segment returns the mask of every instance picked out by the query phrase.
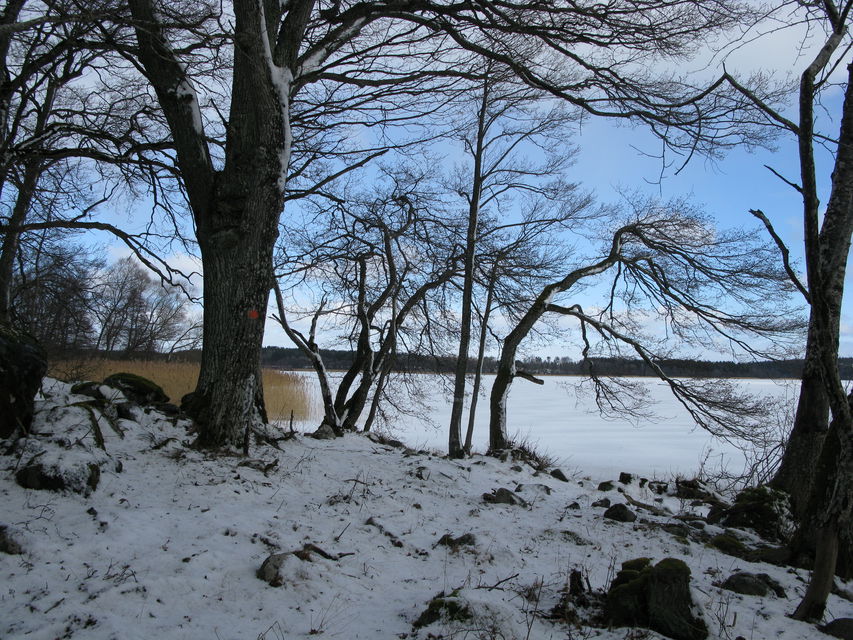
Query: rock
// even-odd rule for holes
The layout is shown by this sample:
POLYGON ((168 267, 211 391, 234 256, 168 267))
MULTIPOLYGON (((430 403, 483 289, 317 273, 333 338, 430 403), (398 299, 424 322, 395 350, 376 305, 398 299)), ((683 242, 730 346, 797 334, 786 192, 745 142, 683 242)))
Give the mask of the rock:
POLYGON ((98 400, 104 400, 105 398, 104 394, 101 389, 101 384, 96 382, 86 381, 74 384, 71 388, 70 393, 78 395, 83 395, 98 400))
POLYGON ((562 470, 558 468, 551 469, 550 475, 556 479, 565 482, 569 482, 568 478, 562 470))
POLYGON ((472 614, 468 606, 458 598, 454 596, 446 597, 443 592, 432 599, 429 603, 426 610, 422 612, 413 624, 414 628, 419 629, 441 620, 461 622, 472 619, 472 614))
POLYGON ((613 490, 614 489, 614 485, 610 481, 606 481, 604 482, 599 483, 598 487, 597 487, 599 491, 604 491, 604 492, 613 490))
POLYGON ((536 483, 532 484, 520 484, 515 488, 515 493, 531 493, 541 495, 551 495, 552 491, 551 487, 543 484, 536 483))
POLYGON ((527 506, 527 503, 522 499, 509 490, 504 488, 499 488, 490 494, 484 493, 482 497, 485 502, 495 504, 505 504, 517 506, 527 506))
POLYGON ((19 429, 24 433, 29 433, 34 411, 34 400, 47 369, 46 355, 36 340, 27 334, 6 325, 0 325, 0 439, 11 437, 19 429))
POLYGON ((151 405, 153 409, 168 417, 178 417, 181 412, 180 407, 172 403, 168 402, 158 402, 151 405))
POLYGON ((676 497, 688 500, 701 500, 705 502, 718 502, 718 500, 709 489, 706 488, 702 482, 697 479, 676 479, 676 497))
POLYGON ((143 405, 147 405, 159 403, 168 403, 169 399, 160 386, 153 382, 139 375, 124 372, 113 374, 104 379, 103 383, 108 386, 118 389, 129 399, 143 405))
POLYGON ((36 462, 31 462, 16 472, 16 480, 19 485, 27 489, 61 491, 68 490, 76 493, 87 494, 96 489, 100 478, 100 469, 97 464, 78 462, 65 467, 54 464, 43 464, 36 462))
POLYGON ((467 533, 455 538, 450 534, 445 534, 436 542, 436 546, 446 546, 455 551, 462 546, 474 546, 476 543, 476 539, 473 533, 467 533))
POLYGON ((668 483, 660 481, 649 481, 648 486, 650 490, 659 495, 665 495, 668 491, 668 483))
POLYGON ((819 627, 819 630, 828 635, 845 640, 853 640, 853 618, 838 618, 823 626, 819 627))
POLYGON ((787 494, 764 486, 747 488, 738 494, 733 505, 719 505, 712 508, 706 520, 711 524, 721 524, 728 527, 749 528, 765 539, 780 541, 787 540, 793 531, 790 503, 787 494))
POLYGON ((592 507, 602 507, 606 508, 611 506, 611 502, 609 498, 603 498, 597 501, 596 501, 591 504, 592 507))
POLYGON ((736 593, 763 597, 768 595, 771 591, 778 597, 785 597, 785 592, 781 585, 767 574, 754 574, 746 572, 737 572, 728 577, 719 587, 736 593))
POLYGON ((690 570, 683 561, 668 557, 652 567, 646 557, 624 564, 607 595, 605 615, 614 626, 637 626, 651 629, 676 640, 704 640, 708 632, 703 620, 694 618, 691 611, 692 603, 689 590, 690 570))
POLYGON ((633 480, 633 475, 622 471, 619 475, 619 482, 622 484, 630 484, 633 480))
POLYGON ((627 523, 636 521, 637 517, 635 513, 628 508, 624 503, 619 503, 612 506, 605 511, 603 515, 604 518, 627 523))
POLYGON ((309 435, 312 437, 319 440, 334 439, 336 438, 336 434, 331 426, 324 422, 319 426, 317 430, 309 435))
POLYGON ((5 524, 0 524, 0 552, 12 555, 19 555, 24 553, 24 546, 20 541, 20 532, 5 524))
POLYGON ((741 557, 748 551, 742 542, 732 535, 728 534, 720 534, 711 538, 708 544, 714 548, 728 555, 737 557, 741 557))
POLYGON ((270 554, 264 561, 261 566, 256 572, 256 577, 266 582, 275 588, 283 585, 283 578, 280 570, 289 557, 293 557, 291 553, 270 554))
POLYGON ((138 421, 139 417, 136 412, 140 410, 134 402, 121 402, 114 405, 117 418, 133 421, 138 421))
POLYGON ((579 503, 575 501, 565 507, 569 510, 579 510, 581 507, 579 503))

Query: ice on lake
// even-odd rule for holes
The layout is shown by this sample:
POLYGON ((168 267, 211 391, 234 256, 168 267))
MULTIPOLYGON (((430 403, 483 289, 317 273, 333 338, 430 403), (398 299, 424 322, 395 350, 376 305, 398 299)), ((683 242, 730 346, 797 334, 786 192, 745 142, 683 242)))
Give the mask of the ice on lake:
MULTIPOLYGON (((537 448, 557 458, 567 471, 576 471, 598 477, 614 477, 622 471, 653 477, 666 477, 676 474, 692 476, 704 465, 706 469, 716 469, 722 466, 731 472, 739 472, 745 464, 744 454, 731 444, 718 440, 696 426, 665 384, 654 379, 638 380, 646 385, 650 409, 655 415, 637 419, 600 417, 596 407, 592 390, 588 385, 578 388, 579 377, 545 376, 542 387, 520 379, 512 385, 508 403, 508 430, 510 434, 527 440, 537 448)), ((410 446, 446 452, 451 395, 438 376, 423 375, 428 410, 417 417, 401 416, 384 429, 410 446)), ((787 407, 792 407, 798 392, 798 381, 739 379, 732 381, 743 391, 785 399, 787 407)), ((479 400, 473 442, 474 451, 484 452, 488 446, 488 395, 494 376, 484 376, 485 393, 479 400)), ((306 372, 308 378, 318 399, 316 378, 306 372)), ((467 420, 468 397, 463 422, 463 438, 467 420)), ((767 421, 775 423, 780 417, 768 414, 767 421)), ((305 424, 304 430, 317 425, 305 424)), ((321 419, 318 409, 316 424, 321 419)))

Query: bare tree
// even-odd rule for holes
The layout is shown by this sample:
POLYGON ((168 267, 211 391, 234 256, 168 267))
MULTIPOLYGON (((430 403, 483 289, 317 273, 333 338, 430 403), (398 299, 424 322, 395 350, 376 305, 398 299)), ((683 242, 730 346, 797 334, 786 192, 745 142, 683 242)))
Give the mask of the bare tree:
POLYGON ((576 186, 565 182, 562 176, 573 155, 567 138, 570 125, 577 115, 561 104, 552 104, 542 92, 533 90, 517 80, 513 74, 488 61, 473 97, 472 127, 461 137, 468 166, 458 169, 452 189, 463 198, 467 209, 467 227, 464 240, 465 266, 462 288, 460 332, 449 427, 449 455, 460 458, 464 452, 461 429, 472 326, 475 268, 479 258, 478 248, 487 238, 510 225, 497 223, 497 213, 492 213, 493 224, 489 227, 484 216, 491 210, 508 218, 514 208, 522 211, 518 225, 530 228, 537 222, 542 233, 566 224, 583 210, 589 201, 575 193, 576 186), (541 214, 542 218, 537 221, 533 212, 541 214))
MULTIPOLYGON (((377 87, 394 87, 399 97, 417 93, 421 102, 435 83, 471 75, 465 61, 473 56, 494 59, 531 85, 598 115, 625 117, 648 124, 675 148, 706 150, 742 139, 737 132, 713 125, 721 113, 713 91, 696 91, 674 79, 654 77, 635 63, 690 52, 698 39, 732 25, 745 14, 738 3, 726 0, 629 4, 614 12, 563 3, 518 2, 400 3, 302 1, 289 3, 236 0, 224 9, 234 20, 220 20, 218 5, 198 2, 160 3, 153 0, 129 0, 137 46, 126 50, 152 85, 171 135, 174 157, 193 218, 204 265, 205 283, 204 353, 196 403, 201 445, 238 444, 245 424, 263 416, 258 357, 268 296, 272 281, 272 257, 277 221, 285 201, 292 167, 294 100, 317 87, 350 91, 354 100, 337 116, 344 121, 356 111, 359 98, 373 101, 377 87), (209 33, 225 33, 219 44, 230 44, 229 108, 222 121, 225 139, 213 137, 199 98, 206 93, 204 66, 186 63, 210 46, 209 33)), ((375 124, 393 124, 393 111, 375 124)), ((374 101, 374 113, 382 112, 382 100, 374 101)))
MULTIPOLYGON (((763 417, 762 405, 739 400, 734 390, 723 385, 681 381, 670 377, 656 362, 660 357, 656 339, 644 339, 640 324, 653 318, 667 328, 668 334, 683 341, 707 344, 717 338, 748 353, 763 355, 768 352, 751 343, 754 338, 778 340, 786 335, 795 340, 794 331, 800 326, 793 311, 782 304, 780 294, 788 283, 784 271, 774 268, 772 247, 755 242, 753 233, 745 231, 720 232, 682 200, 659 204, 645 199, 632 202, 633 214, 613 232, 603 254, 586 259, 559 279, 542 288, 504 340, 490 402, 490 449, 497 450, 507 447, 506 406, 510 386, 515 377, 528 377, 516 368, 516 353, 524 339, 545 314, 558 314, 578 320, 584 344, 584 356, 591 354, 591 335, 599 335, 610 344, 621 344, 641 358, 668 386, 697 423, 715 435, 729 439, 739 437, 748 438, 757 421, 763 417), (594 310, 559 300, 600 275, 611 294, 594 310)), ((630 400, 610 388, 592 372, 599 407, 615 410, 629 408, 630 400)))
POLYGON ((91 311, 97 273, 103 263, 92 257, 85 248, 68 244, 66 239, 43 233, 29 239, 17 254, 16 268, 10 289, 10 319, 17 326, 23 327, 43 345, 50 359, 91 348, 95 332, 91 311))
POLYGON ((118 353, 123 356, 148 354, 162 351, 186 331, 188 323, 187 300, 180 291, 168 288, 157 281, 132 257, 126 257, 100 273, 92 306, 98 332, 95 347, 100 350, 118 353))
POLYGON ((289 233, 291 254, 282 260, 283 278, 291 290, 304 291, 305 287, 321 292, 316 308, 309 313, 310 329, 307 335, 295 327, 286 308, 281 287, 276 283, 277 319, 293 342, 309 359, 318 376, 324 408, 323 422, 339 434, 355 428, 365 409, 370 405, 365 427, 369 429, 378 410, 378 404, 405 332, 431 294, 445 285, 457 274, 459 256, 452 255, 453 244, 441 241, 446 223, 427 199, 418 197, 416 183, 393 180, 390 192, 360 199, 340 200, 331 216, 322 216, 319 229, 313 230, 306 225, 301 233, 293 228, 289 233), (346 341, 353 349, 353 361, 338 382, 336 391, 323 363, 322 350, 317 338, 318 329, 324 321, 343 333, 346 341), (298 248, 303 248, 298 256, 291 253, 298 248))
POLYGON ((807 281, 802 284, 789 262, 789 251, 766 214, 758 209, 751 212, 762 221, 779 248, 789 276, 810 305, 810 321, 799 401, 792 429, 779 471, 771 484, 790 493, 801 527, 794 541, 795 553, 815 549, 815 565, 809 587, 793 617, 814 621, 822 617, 836 567, 849 576, 853 569, 848 552, 853 546, 853 419, 838 369, 838 358, 842 295, 853 226, 853 63, 848 27, 853 3, 849 1, 800 4, 811 27, 826 34, 821 47, 799 78, 797 121, 787 118, 779 108, 759 97, 755 88, 727 74, 726 79, 765 117, 767 124, 793 135, 798 143, 800 171, 799 183, 773 171, 802 197, 807 281), (818 131, 815 113, 822 91, 831 84, 832 73, 846 65, 847 77, 837 137, 818 131), (816 145, 828 146, 834 154, 830 196, 821 221, 815 154, 816 145), (839 558, 839 548, 847 549, 839 558))

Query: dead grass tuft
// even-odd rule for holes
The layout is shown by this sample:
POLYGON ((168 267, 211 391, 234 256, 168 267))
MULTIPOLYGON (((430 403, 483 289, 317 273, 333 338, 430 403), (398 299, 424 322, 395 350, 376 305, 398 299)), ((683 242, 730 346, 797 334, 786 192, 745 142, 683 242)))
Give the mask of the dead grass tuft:
MULTIPOLYGON (((195 389, 200 367, 199 363, 138 360, 87 359, 57 361, 50 364, 48 375, 61 380, 72 381, 94 380, 99 381, 114 373, 127 372, 146 377, 161 386, 172 402, 179 404, 182 396, 195 389)), ((303 420, 311 417, 313 400, 308 383, 302 377, 269 369, 263 369, 264 394, 269 420, 289 420, 292 411, 295 420, 303 420)))

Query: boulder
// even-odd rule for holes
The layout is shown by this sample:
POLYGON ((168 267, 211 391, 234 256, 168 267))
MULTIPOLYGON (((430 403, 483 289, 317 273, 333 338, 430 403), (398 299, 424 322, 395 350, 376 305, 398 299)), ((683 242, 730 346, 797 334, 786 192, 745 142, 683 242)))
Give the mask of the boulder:
POLYGON ((47 371, 47 362, 45 353, 36 340, 27 334, 6 325, 0 325, 0 439, 10 437, 19 429, 24 433, 29 433, 34 411, 34 398, 40 387, 42 379, 47 371))
POLYGON ((689 590, 690 570, 682 560, 666 558, 653 566, 647 558, 640 558, 623 564, 607 595, 605 614, 610 623, 616 626, 634 626, 648 628, 676 640, 704 640, 709 633, 703 620, 694 617, 691 609, 693 605, 689 590))
POLYGON ((607 519, 613 520, 626 523, 637 521, 637 515, 632 511, 623 503, 619 503, 610 507, 604 512, 603 517, 607 519))
POLYGON ((562 470, 558 468, 551 469, 550 475, 556 479, 564 482, 568 482, 569 480, 568 478, 562 470))
POLYGON ((738 494, 733 505, 719 505, 710 510, 707 520, 710 524, 719 524, 729 527, 751 529, 765 539, 780 541, 788 540, 793 528, 789 499, 786 493, 763 486, 747 488, 738 494))
POLYGON ((834 620, 827 624, 818 628, 823 632, 823 633, 844 640, 853 640, 853 618, 840 618, 834 620))
POLYGON ((105 398, 103 391, 101 389, 101 384, 96 382, 88 381, 80 382, 73 385, 70 390, 72 394, 80 395, 84 395, 97 400, 104 400, 105 398))
POLYGON ((142 405, 148 405, 160 403, 169 403, 169 398, 159 385, 141 376, 134 374, 125 372, 113 374, 104 379, 103 383, 108 386, 118 389, 129 399, 142 405))
POLYGON ((629 473, 625 472, 621 472, 619 475, 619 482, 622 484, 630 484, 633 480, 633 475, 629 473))
POLYGON ((760 596, 761 597, 767 596, 771 591, 777 596, 782 598, 786 597, 785 592, 781 585, 767 574, 754 574, 746 572, 737 572, 728 577, 720 586, 723 589, 744 595, 760 596))
POLYGON ((607 491, 611 491, 615 488, 614 487, 613 483, 609 481, 605 481, 598 484, 597 490, 605 492, 607 491))
POLYGON ((98 465, 92 462, 79 462, 66 465, 52 464, 43 464, 39 462, 31 462, 18 470, 15 477, 18 484, 25 488, 37 490, 68 491, 87 495, 97 488, 100 478, 100 469, 98 465))
POLYGON ((264 561, 261 566, 256 572, 256 577, 260 579, 274 587, 282 586, 284 582, 281 573, 282 567, 288 559, 293 557, 293 553, 280 553, 269 555, 264 561))
POLYGON ((0 524, 0 552, 12 555, 19 555, 24 553, 24 546, 20 541, 20 532, 8 525, 4 524, 0 524))
POLYGON ((603 498, 596 501, 591 504, 592 507, 602 507, 607 508, 611 506, 611 502, 609 498, 603 498))
POLYGON ((319 440, 334 439, 336 438, 336 434, 331 426, 324 422, 318 427, 316 431, 309 435, 314 438, 319 440))

